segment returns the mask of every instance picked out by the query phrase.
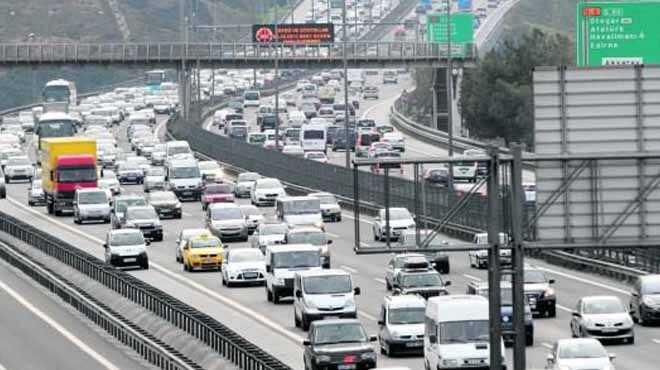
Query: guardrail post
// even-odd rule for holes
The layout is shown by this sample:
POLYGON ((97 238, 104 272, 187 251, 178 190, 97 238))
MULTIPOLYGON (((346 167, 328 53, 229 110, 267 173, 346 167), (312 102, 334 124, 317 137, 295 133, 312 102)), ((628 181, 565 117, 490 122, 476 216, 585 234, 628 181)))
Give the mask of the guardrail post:
POLYGON ((496 370, 502 370, 501 340, 502 336, 501 327, 501 294, 500 281, 501 276, 499 250, 500 252, 500 239, 499 235, 500 231, 499 195, 499 177, 498 154, 497 148, 490 148, 489 153, 490 157, 489 164, 487 193, 489 202, 488 207, 488 243, 490 247, 488 252, 489 312, 490 340, 490 368, 496 370))
POLYGON ((390 234, 391 236, 390 223, 390 184, 389 167, 385 167, 384 170, 384 196, 385 218, 385 224, 386 244, 387 248, 391 248, 391 239, 390 234))
MULTIPOLYGON (((359 170, 358 166, 353 165, 353 199, 354 221, 354 249, 355 251, 359 250, 361 246, 360 235, 360 205, 359 182, 359 170)), ((350 152, 350 148, 348 142, 346 144, 346 150, 350 152)))

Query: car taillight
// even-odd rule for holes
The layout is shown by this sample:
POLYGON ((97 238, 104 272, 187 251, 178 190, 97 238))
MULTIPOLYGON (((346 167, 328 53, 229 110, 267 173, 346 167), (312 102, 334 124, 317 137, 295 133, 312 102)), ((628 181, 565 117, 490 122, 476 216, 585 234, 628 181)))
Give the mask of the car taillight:
POLYGON ((343 363, 348 364, 355 363, 357 358, 357 356, 353 355, 346 355, 345 357, 344 355, 343 363))

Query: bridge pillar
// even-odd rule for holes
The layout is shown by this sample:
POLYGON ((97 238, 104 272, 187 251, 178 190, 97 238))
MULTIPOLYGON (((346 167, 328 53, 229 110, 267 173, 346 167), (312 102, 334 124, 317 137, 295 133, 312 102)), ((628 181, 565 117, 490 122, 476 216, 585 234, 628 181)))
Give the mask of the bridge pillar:
POLYGON ((180 66, 177 70, 178 86, 179 98, 181 115, 183 119, 187 121, 191 118, 190 114, 191 106, 191 78, 192 72, 190 68, 184 66, 180 66))
POLYGON ((449 86, 447 83, 447 73, 446 68, 436 68, 433 73, 433 108, 432 127, 433 127, 439 130, 447 132, 448 128, 448 90, 449 86))

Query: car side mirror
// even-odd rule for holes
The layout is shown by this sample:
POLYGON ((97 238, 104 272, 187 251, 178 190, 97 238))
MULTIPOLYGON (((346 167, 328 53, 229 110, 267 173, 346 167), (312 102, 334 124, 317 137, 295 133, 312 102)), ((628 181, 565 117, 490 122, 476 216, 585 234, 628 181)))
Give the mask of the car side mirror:
POLYGON ((303 345, 305 346, 309 346, 311 345, 311 341, 307 339, 303 340, 303 345))
POLYGON ((188 245, 184 245, 183 249, 186 250, 190 249, 189 248, 189 246, 188 245))
POLYGON ((437 343, 437 336, 432 334, 433 335, 429 335, 429 341, 432 345, 433 344, 437 343))
POLYGON ((384 321, 382 320, 378 320, 377 323, 378 325, 383 326, 385 325, 384 321))
POLYGON ((445 281, 444 284, 445 288, 446 287, 451 285, 451 281, 445 281))
POLYGON ((146 246, 150 246, 151 244, 151 240, 147 240, 149 239, 145 240, 145 244, 146 246))
POLYGON ((554 284, 555 283, 555 279, 549 279, 548 283, 550 284, 554 284))
POLYGON ((555 360, 553 355, 552 354, 548 354, 548 356, 546 358, 547 363, 551 365, 554 364, 555 360))
POLYGON ((302 298, 302 291, 300 290, 296 290, 295 293, 296 298, 302 298))
POLYGON ((361 290, 360 287, 355 287, 354 290, 354 295, 359 295, 361 294, 361 290))
POLYGON ((572 316, 575 317, 579 317, 577 318, 581 317, 581 314, 580 313, 576 311, 572 311, 572 316))
POLYGON ((266 272, 270 272, 269 273, 271 272, 271 267, 270 265, 266 265, 266 272))
POLYGON ((327 243, 328 245, 333 244, 333 240, 327 240, 327 243))
POLYGON ((104 249, 107 249, 108 248, 108 244, 106 243, 104 243, 103 246, 104 249))
POLYGON ((637 291, 632 291, 630 292, 631 296, 635 297, 639 297, 639 293, 638 295, 637 291))
POLYGON ((378 340, 377 336, 375 335, 370 335, 369 337, 369 341, 372 342, 374 342, 378 340))
POLYGON ((616 354, 612 353, 610 353, 609 352, 608 357, 610 361, 614 361, 616 358, 616 354))

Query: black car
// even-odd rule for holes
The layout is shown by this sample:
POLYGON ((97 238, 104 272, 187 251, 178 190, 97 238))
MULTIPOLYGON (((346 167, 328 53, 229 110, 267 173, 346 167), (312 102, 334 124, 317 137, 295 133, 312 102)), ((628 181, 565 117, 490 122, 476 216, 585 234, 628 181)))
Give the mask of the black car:
POLYGON ((144 237, 156 241, 163 241, 163 232, 158 215, 153 206, 131 206, 126 209, 125 214, 120 226, 121 229, 130 228, 138 229, 143 233, 144 237))
POLYGON ((395 294, 411 294, 418 295, 426 299, 436 296, 448 295, 449 293, 446 287, 450 285, 450 281, 443 282, 439 272, 433 269, 423 268, 425 269, 414 269, 404 269, 395 275, 393 283, 393 290, 395 294))
POLYGON ((262 132, 265 130, 270 129, 275 129, 277 120, 277 116, 274 114, 269 114, 264 114, 261 118, 259 125, 262 132))
MULTIPOLYGON (((556 298, 555 289, 550 286, 555 283, 555 279, 548 279, 544 271, 531 265, 524 268, 524 290, 527 297, 533 314, 550 317, 556 317, 556 298)), ((511 274, 506 274, 501 277, 503 281, 511 282, 511 274)))
POLYGON ((316 321, 311 323, 307 339, 303 343, 305 347, 303 356, 305 370, 336 370, 340 369, 353 370, 364 370, 376 368, 377 360, 377 355, 371 343, 377 340, 377 336, 368 336, 358 319, 335 319, 316 321))
POLYGON ((154 191, 156 192, 151 192, 147 195, 149 204, 154 207, 159 217, 169 217, 179 219, 182 217, 182 207, 181 203, 176 196, 172 191, 154 191))
POLYGON ((113 229, 120 228, 122 223, 125 216, 126 209, 131 206, 147 206, 147 201, 143 196, 139 195, 121 195, 114 198, 112 205, 111 214, 111 223, 113 229))
POLYGON ((228 107, 234 110, 234 112, 239 114, 243 114, 244 112, 243 102, 239 100, 233 100, 229 102, 228 107))
MULTIPOLYGON (((332 145, 332 151, 343 150, 347 150, 345 129, 340 128, 336 131, 334 139, 332 145)), ((351 151, 355 151, 355 146, 357 134, 354 130, 349 130, 349 144, 348 146, 351 151)))
POLYGON ((642 325, 654 322, 660 322, 660 275, 656 274, 654 275, 647 275, 638 277, 631 292, 630 305, 630 313, 634 321, 642 325))

